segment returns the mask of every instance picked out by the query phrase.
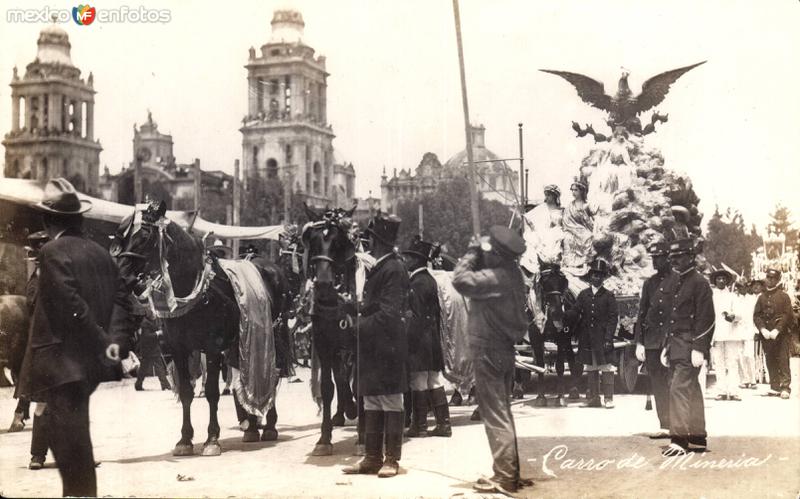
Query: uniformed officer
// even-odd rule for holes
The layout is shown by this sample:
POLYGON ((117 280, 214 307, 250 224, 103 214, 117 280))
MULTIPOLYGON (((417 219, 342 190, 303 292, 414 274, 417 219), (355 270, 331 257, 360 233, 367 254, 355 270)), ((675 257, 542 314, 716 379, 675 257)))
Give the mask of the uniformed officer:
POLYGON ((598 407, 613 408, 614 374, 613 358, 614 354, 613 339, 618 323, 618 307, 614 294, 602 286, 609 273, 609 265, 604 259, 594 259, 589 268, 590 286, 579 293, 575 306, 577 320, 576 325, 576 335, 578 339, 578 362, 584 363, 584 371, 588 372, 589 393, 585 407, 598 407), (599 383, 602 383, 603 403, 601 405, 599 383))
POLYGON ((660 354, 665 342, 672 303, 673 290, 668 286, 669 282, 668 277, 674 274, 669 262, 669 245, 664 241, 652 243, 648 248, 656 273, 645 281, 642 289, 637 320, 634 327, 637 359, 645 365, 650 380, 661 431, 652 434, 650 438, 669 438, 669 370, 660 362, 660 354))
POLYGON ((692 239, 681 239, 670 243, 670 261, 676 273, 668 279, 673 290, 672 307, 665 348, 662 352, 662 363, 670 368, 670 430, 671 444, 661 453, 666 457, 686 454, 689 449, 705 450, 707 443, 703 397, 698 376, 701 368, 708 357, 715 324, 715 316, 710 283, 695 269, 695 249, 692 239))
POLYGON ((401 455, 404 421, 403 393, 407 390, 408 380, 406 363, 408 345, 405 316, 407 305, 409 286, 408 274, 399 257, 394 251, 394 246, 401 221, 397 216, 379 213, 371 222, 367 230, 370 236, 371 253, 377 260, 367 275, 364 290, 364 301, 358 321, 357 355, 358 359, 357 392, 364 402, 365 456, 357 465, 343 469, 347 474, 376 474, 380 477, 391 477, 398 474, 401 455))
POLYGON ((438 287, 434 278, 428 271, 427 266, 435 250, 434 245, 416 236, 403 253, 405 265, 410 277, 409 308, 411 312, 408 325, 408 363, 410 387, 412 391, 412 421, 407 436, 412 437, 435 436, 450 437, 452 433, 447 400, 443 385, 441 372, 444 368, 444 358, 441 341, 440 306, 438 296, 438 287), (433 407, 437 425, 431 432, 427 432, 427 415, 429 405, 433 407))
POLYGON ((756 327, 763 338, 763 343, 770 382, 770 390, 769 394, 775 396, 779 395, 784 399, 790 399, 789 349, 794 318, 790 298, 780 285, 781 273, 778 269, 769 269, 766 274, 765 288, 758 298, 754 310, 753 319, 756 327))

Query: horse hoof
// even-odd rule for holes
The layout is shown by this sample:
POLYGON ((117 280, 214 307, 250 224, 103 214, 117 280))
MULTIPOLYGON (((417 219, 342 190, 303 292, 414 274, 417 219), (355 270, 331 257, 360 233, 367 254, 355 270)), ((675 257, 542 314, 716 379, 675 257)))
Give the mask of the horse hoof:
POLYGON ((172 452, 173 456, 191 456, 194 454, 193 449, 193 444, 177 444, 174 448, 172 452))
POLYGON ((482 419, 480 414, 479 409, 475 409, 470 418, 471 421, 481 421, 481 419, 482 419))
POLYGON ((212 443, 208 443, 204 445, 202 452, 202 456, 217 456, 221 455, 221 446, 216 442, 212 443))
POLYGON ((353 455, 356 456, 365 456, 366 452, 365 445, 363 444, 356 444, 355 446, 353 455))
POLYGON ((358 416, 358 409, 357 405, 353 402, 351 400, 346 406, 345 411, 345 415, 348 419, 353 420, 357 418, 358 416))
POLYGON ((277 430, 273 429, 265 429, 262 434, 261 439, 261 441, 276 441, 278 438, 278 434, 277 430))
POLYGON ((345 418, 343 414, 335 414, 331 419, 332 426, 337 427, 341 427, 345 425, 345 418))
POLYGON ((461 406, 463 402, 463 398, 458 391, 454 392, 449 402, 450 407, 451 406, 461 406))
POLYGON ((316 444, 314 449, 311 454, 313 456, 328 456, 333 455, 333 444, 316 444))
POLYGON ((248 430, 244 432, 242 438, 242 442, 247 443, 257 442, 261 439, 258 431, 259 430, 256 429, 252 430, 248 430))
POLYGON ((538 396, 534 401, 534 406, 537 407, 546 407, 547 405, 547 398, 543 396, 538 396))

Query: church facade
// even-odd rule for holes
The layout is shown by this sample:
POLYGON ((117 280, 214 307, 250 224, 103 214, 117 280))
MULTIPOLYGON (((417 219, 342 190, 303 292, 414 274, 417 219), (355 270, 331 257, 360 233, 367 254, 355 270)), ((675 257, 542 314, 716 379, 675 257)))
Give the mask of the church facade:
POLYGON ((335 164, 333 142, 335 136, 327 116, 327 82, 326 59, 303 41, 305 23, 300 13, 292 10, 276 10, 273 16, 271 38, 258 52, 251 46, 246 67, 248 74, 248 110, 242 121, 242 152, 245 189, 248 178, 255 176, 281 182, 291 195, 300 195, 310 206, 353 206, 355 173, 352 164, 335 164))
POLYGON ((81 78, 81 70, 72 63, 70 52, 71 46, 67 33, 54 23, 40 32, 36 59, 27 65, 24 76, 20 77, 15 66, 10 86, 12 117, 11 129, 1 142, 5 147, 5 177, 42 180, 65 176, 80 191, 93 195, 98 195, 99 157, 102 147, 94 137, 94 99, 93 76, 91 72, 86 79, 81 78))

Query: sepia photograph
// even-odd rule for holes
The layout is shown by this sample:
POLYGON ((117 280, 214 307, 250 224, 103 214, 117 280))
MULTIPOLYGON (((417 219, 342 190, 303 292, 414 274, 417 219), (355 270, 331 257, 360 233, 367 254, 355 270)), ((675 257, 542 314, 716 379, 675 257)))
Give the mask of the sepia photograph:
POLYGON ((6 0, 0 3, 0 466, 1 497, 396 498, 800 498, 800 68, 800 1, 374 0, 108 1, 6 0))

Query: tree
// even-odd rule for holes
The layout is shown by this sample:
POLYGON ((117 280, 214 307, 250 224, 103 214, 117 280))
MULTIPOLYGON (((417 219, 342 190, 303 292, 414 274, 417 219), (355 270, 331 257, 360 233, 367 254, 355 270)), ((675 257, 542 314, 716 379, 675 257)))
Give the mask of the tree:
MULTIPOLYGON (((423 205, 424 239, 443 244, 443 249, 452 256, 460 256, 465 252, 472 235, 470 211, 469 183, 464 177, 457 177, 439 184, 435 193, 425 194, 414 200, 401 201, 397 207, 396 213, 403 220, 398 237, 398 245, 404 248, 419 231, 418 224, 419 204, 423 205)), ((481 227, 484 232, 493 224, 507 225, 511 217, 510 209, 498 202, 481 198, 479 202, 481 227)))
POLYGON ((708 224, 704 254, 708 262, 716 268, 721 268, 721 264, 724 263, 742 275, 749 275, 752 265, 752 252, 762 244, 761 237, 751 228, 750 233, 746 232, 743 218, 737 210, 727 209, 723 216, 717 207, 708 224))
POLYGON ((794 228, 790 210, 786 207, 778 203, 770 216, 771 221, 768 225, 768 231, 778 235, 780 234, 784 234, 786 238, 786 245, 797 249, 798 237, 798 230, 794 228))

